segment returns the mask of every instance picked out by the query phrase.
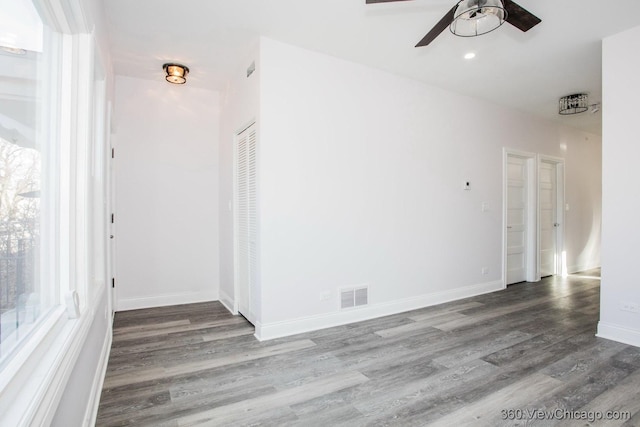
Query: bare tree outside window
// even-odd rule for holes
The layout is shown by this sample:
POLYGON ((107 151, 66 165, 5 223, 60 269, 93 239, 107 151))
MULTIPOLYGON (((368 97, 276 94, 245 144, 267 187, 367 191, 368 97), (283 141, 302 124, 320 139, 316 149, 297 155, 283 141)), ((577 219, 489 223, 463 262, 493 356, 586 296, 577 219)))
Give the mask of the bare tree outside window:
POLYGON ((36 149, 22 147, 0 137, 0 322, 0 358, 4 356, 1 351, 12 347, 21 339, 20 334, 26 332, 27 326, 35 321, 39 315, 38 272, 40 200, 40 173, 41 165, 40 154, 36 149))
POLYGON ((57 180, 59 152, 58 137, 60 98, 60 67, 64 58, 58 33, 44 24, 33 0, 0 0, 2 4, 0 16, 0 374, 15 372, 40 343, 43 336, 50 336, 60 315, 57 260, 59 189, 57 180))

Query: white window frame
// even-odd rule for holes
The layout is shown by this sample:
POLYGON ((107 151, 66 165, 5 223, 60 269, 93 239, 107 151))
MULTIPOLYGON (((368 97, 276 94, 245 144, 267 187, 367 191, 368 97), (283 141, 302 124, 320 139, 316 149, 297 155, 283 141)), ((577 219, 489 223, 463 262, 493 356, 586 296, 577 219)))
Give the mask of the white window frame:
POLYGON ((52 270, 57 284, 58 304, 48 313, 26 341, 19 347, 0 373, 0 425, 22 426, 49 425, 52 421, 66 384, 87 336, 95 308, 91 301, 93 294, 88 278, 88 227, 90 223, 88 216, 90 201, 87 162, 93 131, 94 39, 85 23, 80 0, 33 0, 43 19, 56 32, 61 33, 62 62, 59 67, 59 83, 57 93, 52 95, 50 105, 59 112, 52 115, 49 127, 58 137, 57 175, 44 178, 57 180, 58 198, 49 205, 57 207, 56 223, 48 233, 48 245, 42 250, 50 252, 47 280, 52 280, 52 270), (81 301, 79 318, 69 317, 66 303, 71 291, 77 292, 81 301))

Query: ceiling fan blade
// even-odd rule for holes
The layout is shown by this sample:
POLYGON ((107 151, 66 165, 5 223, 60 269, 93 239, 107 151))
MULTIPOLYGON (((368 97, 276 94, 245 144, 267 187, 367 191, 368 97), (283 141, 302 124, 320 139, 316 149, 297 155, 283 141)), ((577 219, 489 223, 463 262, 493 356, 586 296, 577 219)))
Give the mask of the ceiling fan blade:
POLYGON ((384 3, 389 2, 407 1, 410 1, 408 0, 366 0, 366 4, 384 3))
POLYGON ((511 0, 503 0, 504 6, 508 14, 506 21, 517 28, 524 32, 529 30, 541 22, 541 19, 537 17, 511 0))
POLYGON ((415 47, 420 47, 425 46, 429 44, 441 33, 450 25, 454 18, 457 5, 456 5, 447 13, 415 47))

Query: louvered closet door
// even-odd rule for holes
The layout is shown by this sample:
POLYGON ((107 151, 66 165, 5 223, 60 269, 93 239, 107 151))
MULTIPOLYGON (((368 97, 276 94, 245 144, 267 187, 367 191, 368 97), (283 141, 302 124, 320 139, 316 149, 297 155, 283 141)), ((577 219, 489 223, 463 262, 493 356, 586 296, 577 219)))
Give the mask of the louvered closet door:
POLYGON ((257 258, 256 254, 257 214, 256 200, 257 196, 256 173, 256 134, 255 125, 252 125, 237 136, 236 151, 235 180, 236 184, 235 195, 236 204, 235 208, 236 234, 235 238, 236 248, 236 271, 238 311, 251 322, 255 321, 251 308, 251 295, 255 288, 257 258))

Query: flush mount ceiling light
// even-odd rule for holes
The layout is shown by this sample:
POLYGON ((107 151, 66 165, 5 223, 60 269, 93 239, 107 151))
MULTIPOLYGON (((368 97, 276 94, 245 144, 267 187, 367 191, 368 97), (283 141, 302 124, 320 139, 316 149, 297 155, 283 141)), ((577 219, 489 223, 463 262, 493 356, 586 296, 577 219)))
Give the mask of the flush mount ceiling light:
POLYGON ((461 0, 456 6, 454 14, 454 18, 449 27, 450 31, 457 36, 466 37, 473 37, 488 33, 498 28, 506 21, 508 14, 501 0, 461 0))
POLYGON ((588 94, 581 93, 561 97, 559 101, 559 115, 569 115, 578 114, 586 111, 589 109, 588 98, 588 94))
POLYGON ((171 63, 167 63, 163 65, 163 69, 166 73, 165 79, 169 82, 175 84, 182 84, 186 83, 186 77, 189 72, 188 67, 180 64, 171 63))

